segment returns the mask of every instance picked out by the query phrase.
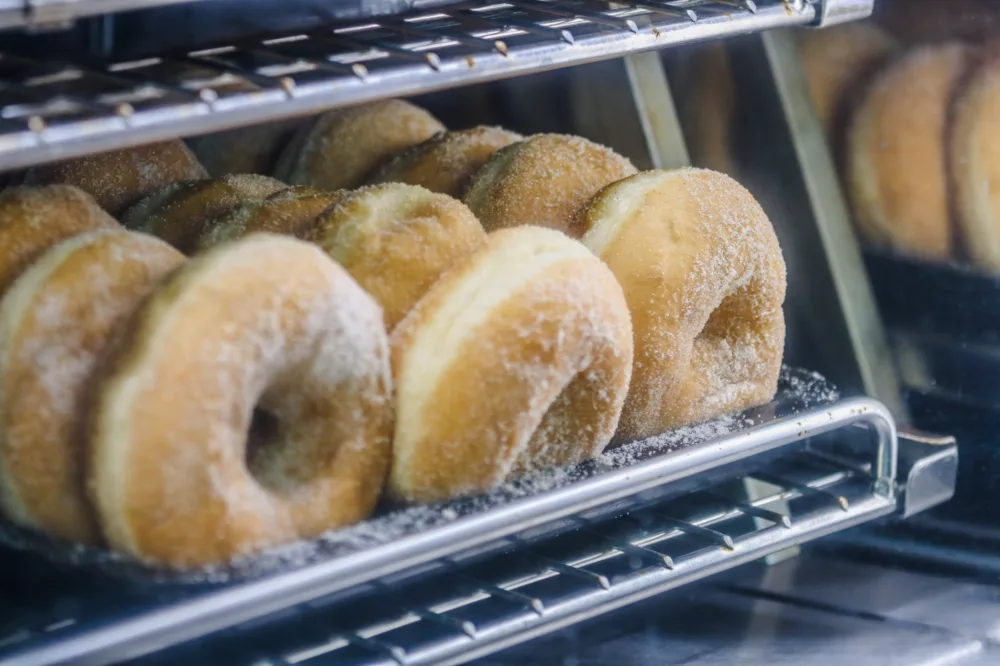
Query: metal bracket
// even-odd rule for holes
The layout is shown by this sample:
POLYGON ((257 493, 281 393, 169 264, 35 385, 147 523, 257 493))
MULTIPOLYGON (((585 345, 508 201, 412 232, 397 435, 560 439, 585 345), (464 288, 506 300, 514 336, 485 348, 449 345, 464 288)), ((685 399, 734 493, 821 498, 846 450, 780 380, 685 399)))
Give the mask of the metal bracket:
POLYGON ((818 19, 814 25, 821 28, 866 18, 872 14, 874 7, 874 0, 819 0, 818 19))
POLYGON ((958 448, 954 437, 930 435, 907 428, 898 430, 899 490, 901 494, 901 514, 904 519, 946 501, 952 497, 955 491, 958 469, 958 448))

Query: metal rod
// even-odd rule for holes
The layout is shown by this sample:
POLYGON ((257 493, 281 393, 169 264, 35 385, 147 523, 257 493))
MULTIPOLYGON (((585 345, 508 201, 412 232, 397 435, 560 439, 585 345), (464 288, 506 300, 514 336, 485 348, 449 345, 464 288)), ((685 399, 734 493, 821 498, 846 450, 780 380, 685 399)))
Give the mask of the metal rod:
POLYGON ((541 562, 549 569, 555 572, 566 575, 575 577, 596 583, 605 590, 610 589, 610 583, 606 577, 600 574, 595 573, 582 568, 575 567, 570 565, 526 549, 525 554, 541 562))
POLYGON ((341 635, 348 643, 359 646, 374 652, 387 655, 395 662, 401 666, 405 666, 406 653, 404 649, 398 646, 392 645, 374 638, 367 638, 354 633, 346 633, 341 635))
POLYGON ((721 494, 713 491, 706 491, 707 495, 726 502, 744 514, 762 519, 786 528, 792 527, 791 517, 781 513, 743 502, 736 502, 721 494))
POLYGON ((841 509, 845 511, 849 509, 849 503, 847 498, 827 490, 818 488, 775 474, 767 472, 760 471, 749 474, 751 477, 776 486, 793 489, 805 495, 816 495, 828 498, 836 502, 841 509))
POLYGON ((626 18, 619 18, 593 11, 578 8, 574 6, 564 7, 545 0, 507 0, 508 4, 519 7, 570 19, 583 19, 589 22, 618 29, 624 28, 634 33, 638 33, 638 28, 633 20, 626 18))
POLYGON ((735 550, 735 545, 732 538, 728 535, 721 532, 673 518, 662 516, 661 520, 667 524, 682 532, 711 541, 730 551, 735 550))

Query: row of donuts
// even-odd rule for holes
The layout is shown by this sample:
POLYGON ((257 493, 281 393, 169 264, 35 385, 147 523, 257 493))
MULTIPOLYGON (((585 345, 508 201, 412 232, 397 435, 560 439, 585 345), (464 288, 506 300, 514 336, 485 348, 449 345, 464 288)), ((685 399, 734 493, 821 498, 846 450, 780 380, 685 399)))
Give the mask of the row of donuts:
POLYGON ((807 36, 801 43, 801 52, 814 103, 840 161, 844 180, 860 235, 868 244, 938 261, 962 260, 994 273, 1000 271, 1000 203, 991 182, 998 167, 994 125, 1000 111, 1000 55, 993 46, 951 40, 903 47, 873 23, 851 24, 807 36))
MULTIPOLYGON (((770 223, 748 192, 721 174, 697 170, 607 175, 594 154, 620 166, 628 161, 582 139, 542 135, 503 156, 499 150, 463 180, 486 191, 487 210, 515 228, 487 234, 469 208, 451 197, 413 185, 391 184, 337 192, 247 174, 197 180, 199 165, 179 144, 163 144, 116 156, 116 176, 71 162, 28 172, 27 182, 96 181, 90 191, 131 226, 157 233, 187 251, 206 249, 190 261, 153 237, 123 229, 78 189, 62 185, 16 188, 0 193, 0 234, 9 234, 16 256, 0 258, 0 432, 0 505, 12 520, 74 540, 106 543, 138 557, 185 567, 215 562, 354 522, 370 514, 388 475, 388 490, 402 500, 429 501, 480 491, 533 467, 577 461, 598 454, 616 432, 624 440, 764 402, 774 393, 783 344, 784 265, 770 223), (545 196, 568 197, 545 222, 583 238, 582 244, 552 230, 519 226, 545 211, 545 196), (584 159, 551 160, 554 146, 584 159), (123 192, 143 178, 144 199, 123 192), (182 173, 178 180, 149 187, 149 180, 182 173), (314 241, 317 245, 255 231, 274 231, 314 241), (141 153, 184 158, 143 161, 141 153)), ((299 145, 349 143, 354 131, 299 145)), ((408 147, 379 169, 400 164, 422 151, 408 147)), ((421 170, 435 176, 446 170, 429 164, 421 170)), ((428 145, 448 145, 446 134, 428 145)))

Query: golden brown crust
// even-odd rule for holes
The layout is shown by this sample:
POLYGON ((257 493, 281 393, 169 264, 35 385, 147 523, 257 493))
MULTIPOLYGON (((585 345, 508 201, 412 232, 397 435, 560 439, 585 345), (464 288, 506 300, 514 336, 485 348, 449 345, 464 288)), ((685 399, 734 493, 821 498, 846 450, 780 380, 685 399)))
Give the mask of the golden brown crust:
POLYGON ((391 335, 393 367, 397 390, 397 418, 389 490, 396 496, 415 501, 432 501, 486 490, 520 470, 575 462, 599 454, 613 434, 628 385, 632 357, 631 330, 627 308, 620 286, 602 263, 573 240, 549 229, 523 227, 493 232, 484 246, 442 277, 391 335))
POLYGON ((323 212, 346 195, 348 191, 310 193, 302 192, 297 196, 288 191, 298 188, 287 188, 264 200, 245 202, 206 224, 195 245, 195 252, 203 251, 217 244, 238 239, 250 234, 261 232, 284 234, 303 239, 309 237, 323 212))
POLYGON ((422 186, 429 190, 458 198, 462 197, 472 177, 498 149, 524 139, 521 135, 496 127, 479 126, 470 129, 440 133, 425 141, 399 154, 376 171, 369 183, 398 182, 422 186))
POLYGON ((140 557, 177 566, 195 566, 223 561, 292 539, 303 538, 365 518, 375 505, 390 461, 391 395, 387 341, 378 307, 343 270, 312 245, 286 237, 258 234, 217 248, 194 259, 160 286, 138 311, 98 387, 90 438, 90 488, 105 537, 113 547, 140 557), (278 425, 247 463, 247 435, 255 406, 272 415, 278 425))
POLYGON ((367 187, 348 193, 320 216, 308 238, 319 245, 354 277, 358 282, 383 307, 387 331, 391 331, 440 275, 485 242, 486 235, 478 221, 464 204, 446 195, 433 193, 421 187, 395 183, 367 187))
POLYGON ((120 229, 120 225, 111 217, 88 195, 76 187, 65 185, 54 185, 43 187, 14 187, 0 192, 0 296, 32 262, 54 244, 76 234, 98 229, 120 229))
POLYGON ((629 392, 616 438, 622 440, 654 435, 674 426, 692 423, 766 402, 775 394, 784 345, 783 303, 786 285, 785 266, 771 223, 750 193, 728 176, 701 169, 645 172, 610 185, 594 198, 586 212, 587 233, 582 241, 606 263, 621 284, 631 311, 635 344, 635 362, 629 392))
POLYGON ((172 182, 205 178, 206 171, 182 141, 175 140, 93 155, 62 162, 34 167, 26 172, 24 185, 68 184, 78 187, 95 198, 99 205, 116 217, 137 201, 172 182))
POLYGON ((319 117, 311 127, 304 128, 290 144, 282 155, 275 173, 277 177, 291 184, 313 185, 328 190, 349 189, 361 185, 379 165, 398 153, 427 139, 446 128, 426 111, 406 101, 393 99, 328 112, 319 117))
POLYGON ((872 22, 854 22, 821 30, 802 31, 799 42, 799 54, 814 108, 829 138, 834 136, 837 123, 843 112, 853 87, 869 73, 873 67, 886 60, 897 47, 895 41, 872 22))
POLYGON ((226 175, 246 173, 261 174, 271 174, 274 170, 281 152, 290 144, 294 135, 307 121, 300 118, 273 122, 216 133, 194 138, 189 140, 192 150, 211 177, 220 177, 226 175))
POLYGON ((950 138, 950 166, 956 217, 967 254, 976 265, 995 272, 1000 271, 1000 187, 993 186, 1000 181, 1000 68, 1000 56, 994 54, 975 70, 956 100, 954 108, 954 123, 950 138))
POLYGON ((558 229, 577 239, 581 234, 580 216, 588 200, 604 186, 635 173, 636 169, 627 159, 600 145, 579 137, 554 134, 539 134, 501 149, 476 173, 463 199, 487 231, 523 225, 534 225, 558 229))
POLYGON ((953 93, 969 61, 970 51, 964 45, 952 43, 915 49, 888 67, 877 76, 854 115, 848 134, 847 179, 859 230, 869 243, 891 247, 920 256, 946 260, 952 253, 946 161, 946 134, 949 106, 953 93))
POLYGON ((85 417, 97 361, 115 330, 123 325, 144 296, 168 273, 183 262, 183 256, 168 245, 152 237, 123 230, 100 230, 69 238, 49 250, 20 277, 0 303, 0 505, 9 519, 73 541, 94 543, 100 536, 84 484, 85 417))
POLYGON ((147 232, 165 240, 182 252, 190 253, 209 221, 230 211, 243 202, 263 199, 287 187, 284 183, 270 177, 251 174, 236 174, 216 179, 169 185, 139 202, 125 213, 123 221, 127 227, 147 232))

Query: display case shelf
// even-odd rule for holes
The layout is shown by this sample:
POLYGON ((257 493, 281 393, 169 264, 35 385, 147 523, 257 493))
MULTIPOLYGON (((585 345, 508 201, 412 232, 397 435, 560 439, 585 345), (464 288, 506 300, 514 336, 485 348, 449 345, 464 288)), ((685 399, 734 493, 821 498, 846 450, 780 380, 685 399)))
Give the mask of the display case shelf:
POLYGON ((126 62, 55 58, 0 51, 0 168, 9 169, 164 139, 210 132, 394 96, 409 95, 595 61, 678 44, 812 22, 817 16, 816 6, 803 0, 656 0, 612 4, 586 0, 521 0, 490 4, 463 4, 403 15, 335 23, 304 32, 261 36, 126 62))
MULTIPOLYGON (((930 452, 899 452, 893 420, 878 402, 864 398, 806 404, 790 389, 802 375, 790 374, 778 401, 740 416, 616 449, 597 461, 569 470, 547 472, 484 496, 438 506, 394 509, 359 526, 360 532, 331 533, 333 548, 291 552, 277 567, 221 582, 213 576, 198 582, 116 568, 116 562, 93 562, 76 550, 68 561, 44 562, 35 553, 1 549, 10 608, 0 607, 0 665, 113 663, 200 638, 199 644, 220 638, 229 645, 246 645, 257 632, 291 617, 298 623, 317 609, 333 609, 356 625, 388 590, 427 586, 439 597, 349 629, 325 623, 323 641, 294 630, 303 640, 279 650, 275 641, 264 663, 298 663, 308 654, 374 648, 378 656, 406 663, 457 663, 748 561, 895 511, 919 510, 947 498, 953 490, 955 446, 941 446, 930 452), (459 632, 440 645, 434 631, 411 646, 394 632, 417 623, 459 632), (566 593, 543 592, 556 580, 577 585, 566 593), (243 633, 240 641, 224 641, 234 631, 243 633), (490 615, 500 605, 506 614, 490 615)), ((408 593, 391 598, 419 599, 421 595, 408 593)))

